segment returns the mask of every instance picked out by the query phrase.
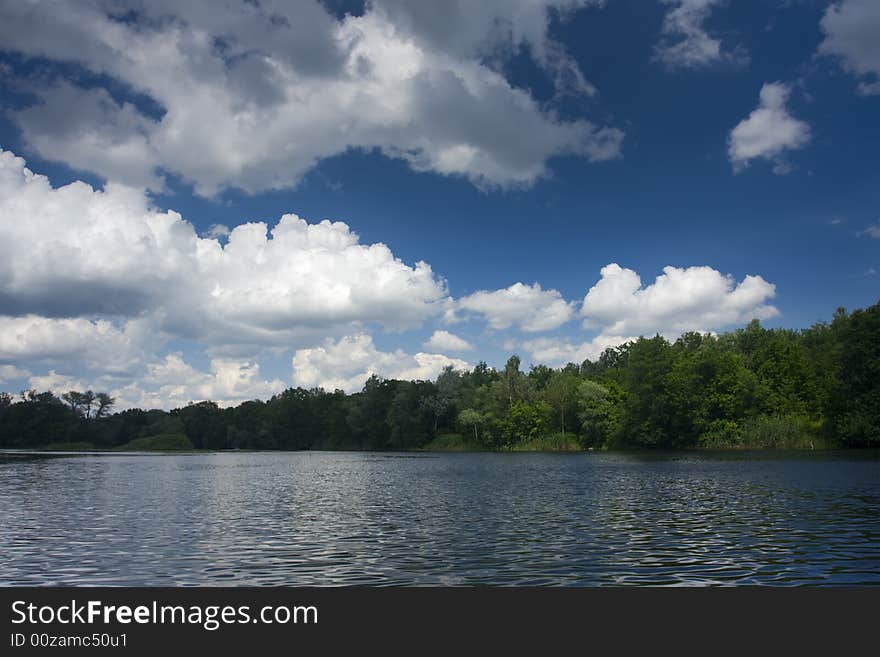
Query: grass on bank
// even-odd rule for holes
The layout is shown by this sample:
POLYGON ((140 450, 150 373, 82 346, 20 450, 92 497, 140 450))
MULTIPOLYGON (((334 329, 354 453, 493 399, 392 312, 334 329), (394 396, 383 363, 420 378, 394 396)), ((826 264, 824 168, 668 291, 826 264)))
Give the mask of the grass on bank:
MULTIPOLYGON (((836 449, 841 445, 827 439, 820 422, 803 416, 789 415, 785 416, 759 416, 740 423, 720 422, 702 436, 698 444, 686 449, 709 450, 745 450, 836 449)), ((482 451, 547 452, 563 452, 586 451, 575 434, 567 432, 536 437, 529 440, 493 450, 477 441, 471 435, 458 433, 442 433, 421 449, 425 451, 448 452, 482 451)), ((168 432, 138 438, 118 447, 100 447, 88 442, 63 442, 50 444, 40 449, 48 451, 161 451, 165 452, 196 451, 190 439, 181 432, 168 432)), ((600 451, 609 447, 596 446, 600 451)))
POLYGON ((51 443, 39 449, 47 451, 171 451, 194 451, 194 446, 187 436, 181 433, 167 433, 137 438, 121 446, 109 447, 101 447, 89 442, 67 442, 51 443))
POLYGON ((116 451, 190 451, 194 450, 194 445, 187 436, 181 433, 165 433, 137 438, 122 446, 113 449, 116 451))
POLYGON ((47 445, 39 447, 38 449, 48 451, 94 451, 98 449, 95 445, 89 442, 61 442, 57 443, 51 443, 47 445))
POLYGON ((533 439, 522 443, 518 443, 507 448, 491 449, 477 442, 473 438, 457 433, 446 433, 438 436, 422 448, 426 451, 512 451, 520 452, 533 451, 585 451, 579 444, 575 435, 571 433, 558 433, 533 439))
POLYGON ((536 438, 511 446, 509 451, 584 451, 584 449, 579 443, 575 434, 568 432, 566 433, 557 433, 536 438))
POLYGON ((454 433, 446 433, 439 435, 426 445, 423 449, 427 451, 486 451, 485 447, 478 444, 471 439, 465 438, 462 434, 454 433))
POLYGON ((833 449, 841 446, 826 437, 821 422, 804 416, 793 415, 769 416, 765 415, 755 417, 738 424, 730 422, 721 423, 711 431, 701 436, 698 448, 711 449, 833 449))

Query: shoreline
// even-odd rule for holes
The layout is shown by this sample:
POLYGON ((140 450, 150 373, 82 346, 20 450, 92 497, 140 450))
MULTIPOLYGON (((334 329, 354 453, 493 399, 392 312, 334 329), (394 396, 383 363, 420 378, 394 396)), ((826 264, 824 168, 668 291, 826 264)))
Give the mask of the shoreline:
POLYGON ((28 448, 0 448, 0 457, 31 456, 101 455, 105 456, 122 455, 187 455, 232 454, 295 453, 349 453, 382 454, 566 454, 574 455, 587 454, 685 454, 758 453, 857 453, 861 454, 873 452, 880 454, 880 448, 868 447, 851 447, 829 446, 812 448, 806 447, 709 447, 663 448, 652 449, 643 447, 602 449, 593 448, 573 449, 425 449, 348 449, 344 448, 288 450, 282 449, 248 449, 244 450, 226 449, 199 449, 177 450, 143 449, 114 449, 54 448, 50 449, 28 448))

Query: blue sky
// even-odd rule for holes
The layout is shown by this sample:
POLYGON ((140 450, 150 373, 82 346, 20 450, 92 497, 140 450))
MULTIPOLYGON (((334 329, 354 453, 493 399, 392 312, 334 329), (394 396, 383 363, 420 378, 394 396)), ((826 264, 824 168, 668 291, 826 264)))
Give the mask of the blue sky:
POLYGON ((445 365, 500 364, 514 351, 527 363, 593 359, 605 346, 643 334, 730 330, 757 316, 770 326, 802 327, 830 318, 836 306, 863 307, 877 301, 880 242, 880 124, 880 6, 872 0, 748 2, 709 0, 443 3, 380 0, 370 3, 230 3, 221 11, 207 3, 90 2, 2 6, 2 188, 0 291, 0 388, 107 388, 127 406, 169 406, 206 397, 230 404, 295 385, 358 388, 365 375, 431 378, 445 365), (313 225, 289 220, 290 238, 272 240, 265 235, 288 213, 313 225), (33 182, 25 168, 48 179, 33 182))

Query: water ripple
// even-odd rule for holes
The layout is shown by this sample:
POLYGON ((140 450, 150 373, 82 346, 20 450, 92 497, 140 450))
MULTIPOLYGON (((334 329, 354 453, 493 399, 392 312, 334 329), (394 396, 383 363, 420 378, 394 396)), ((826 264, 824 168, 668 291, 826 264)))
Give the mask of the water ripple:
POLYGON ((724 585, 880 584, 880 461, 875 454, 756 455, 494 454, 225 453, 177 455, 86 455, 58 458, 0 458, 0 585, 12 585, 724 585))

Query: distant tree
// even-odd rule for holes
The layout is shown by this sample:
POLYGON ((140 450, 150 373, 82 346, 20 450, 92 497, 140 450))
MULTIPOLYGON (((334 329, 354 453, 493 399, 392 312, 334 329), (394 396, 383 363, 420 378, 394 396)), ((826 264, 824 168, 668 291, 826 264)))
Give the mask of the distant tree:
MULTIPOLYGON (((757 414, 763 406, 766 395, 761 395, 758 377, 745 367, 742 355, 727 348, 709 335, 692 343, 688 349, 678 354, 672 369, 666 378, 670 412, 670 446, 684 447, 695 444, 720 427, 726 427, 728 433, 734 432, 740 422, 750 416, 757 414)), ((677 342, 676 347, 682 346, 677 342)))
POLYGON ((521 361, 518 355, 512 355, 507 361, 504 370, 501 375, 501 381, 503 385, 503 389, 508 403, 508 408, 512 408, 515 401, 525 401, 526 381, 525 376, 520 370, 521 361))
POLYGON ((390 431, 388 446, 395 449, 403 449, 423 446, 437 432, 438 418, 444 410, 436 408, 439 396, 432 392, 434 384, 423 381, 399 381, 388 412, 388 423, 390 431))
POLYGON ((172 415, 180 420, 185 434, 196 448, 215 448, 223 446, 226 436, 225 427, 222 426, 222 415, 218 405, 212 401, 204 401, 196 403, 191 403, 182 408, 172 411, 172 415))
POLYGON ((110 411, 115 404, 115 398, 106 393, 97 393, 95 400, 97 403, 97 407, 94 414, 95 420, 109 415, 110 411))
POLYGON ((544 393, 545 399, 560 414, 560 421, 561 431, 564 437, 566 429, 566 411, 574 411, 576 392, 581 381, 578 375, 569 370, 562 370, 553 374, 547 384, 544 393))
POLYGON ((554 370, 542 364, 532 366, 528 374, 528 378, 535 390, 540 391, 544 390, 554 375, 554 370))
POLYGON ((698 350, 704 343, 707 339, 711 341, 711 336, 702 334, 698 332, 685 332, 675 341, 675 346, 688 352, 692 352, 698 350))
POLYGON ((613 399, 609 388, 591 380, 580 381, 577 392, 577 416, 581 423, 581 429, 585 445, 591 446, 604 446, 609 444, 617 429, 617 419, 614 412, 613 399))
POLYGON ((245 447, 259 449, 403 449, 423 446, 450 427, 488 448, 540 447, 558 444, 549 434, 576 432, 583 447, 807 447, 813 445, 880 446, 880 304, 849 313, 839 308, 832 321, 801 330, 765 329, 757 320, 738 330, 720 335, 685 333, 671 345, 664 337, 642 338, 605 350, 597 361, 555 369, 536 364, 524 375, 519 357, 512 355, 500 372, 481 362, 469 373, 446 367, 434 381, 402 381, 371 376, 359 392, 289 389, 265 402, 249 401, 224 409, 211 402, 201 402, 171 411, 136 409, 115 413, 116 400, 107 393, 71 390, 58 397, 51 392, 21 391, 21 403, 14 403, 11 395, 0 392, 0 446, 25 448, 64 442, 86 442, 102 446, 124 445, 138 438, 184 433, 197 448, 245 447))
POLYGON ((71 390, 63 394, 61 398, 75 413, 86 419, 97 419, 105 416, 109 414, 110 410, 115 403, 115 399, 106 393, 96 393, 91 390, 80 392, 71 390))
POLYGON ((506 363, 502 378, 508 397, 509 406, 512 406, 517 390, 519 378, 521 377, 520 366, 520 358, 516 355, 512 355, 506 363))
POLYGON ((397 380, 385 379, 372 374, 365 383, 360 393, 352 395, 348 408, 347 421, 353 437, 356 441, 356 445, 362 449, 388 449, 391 431, 388 421, 389 412, 399 384, 397 380))
POLYGON ((621 384, 628 393, 624 418, 625 438, 634 445, 642 447, 669 447, 673 441, 671 402, 667 377, 674 363, 675 353, 666 339, 658 335, 650 339, 642 338, 628 345, 625 358, 619 364, 621 384))
POLYGON ((480 361, 467 376, 470 385, 477 388, 491 384, 498 378, 499 374, 494 369, 489 367, 486 362, 480 361))
POLYGON ((435 392, 423 398, 422 403, 424 408, 430 412, 433 419, 433 433, 437 434, 440 424, 448 417, 455 418, 455 409, 460 402, 465 383, 462 373, 456 370, 451 366, 446 366, 439 375, 433 387, 435 392))
POLYGON ((83 393, 71 390, 61 395, 62 400, 76 413, 81 416, 85 414, 86 399, 83 393))
POLYGON ((546 419, 554 411, 543 399, 533 403, 516 400, 508 413, 501 421, 501 435, 504 446, 510 447, 520 443, 531 441, 546 435, 546 419))
POLYGON ((432 424, 432 432, 436 434, 440 420, 450 407, 451 400, 449 397, 438 392, 437 392, 421 398, 419 405, 422 409, 430 415, 432 424))
POLYGON ((83 410, 86 418, 89 419, 92 417, 92 409, 96 399, 96 394, 91 390, 86 390, 82 395, 83 410))
POLYGON ((487 419, 485 415, 474 409, 470 408, 466 408, 459 413, 458 422, 464 427, 473 429, 475 442, 479 443, 480 439, 479 433, 479 429, 487 419))
POLYGON ((833 434, 851 446, 880 446, 880 303, 867 309, 855 311, 848 316, 843 312, 839 312, 834 321, 840 336, 836 386, 832 389, 829 412, 829 426, 833 434))

